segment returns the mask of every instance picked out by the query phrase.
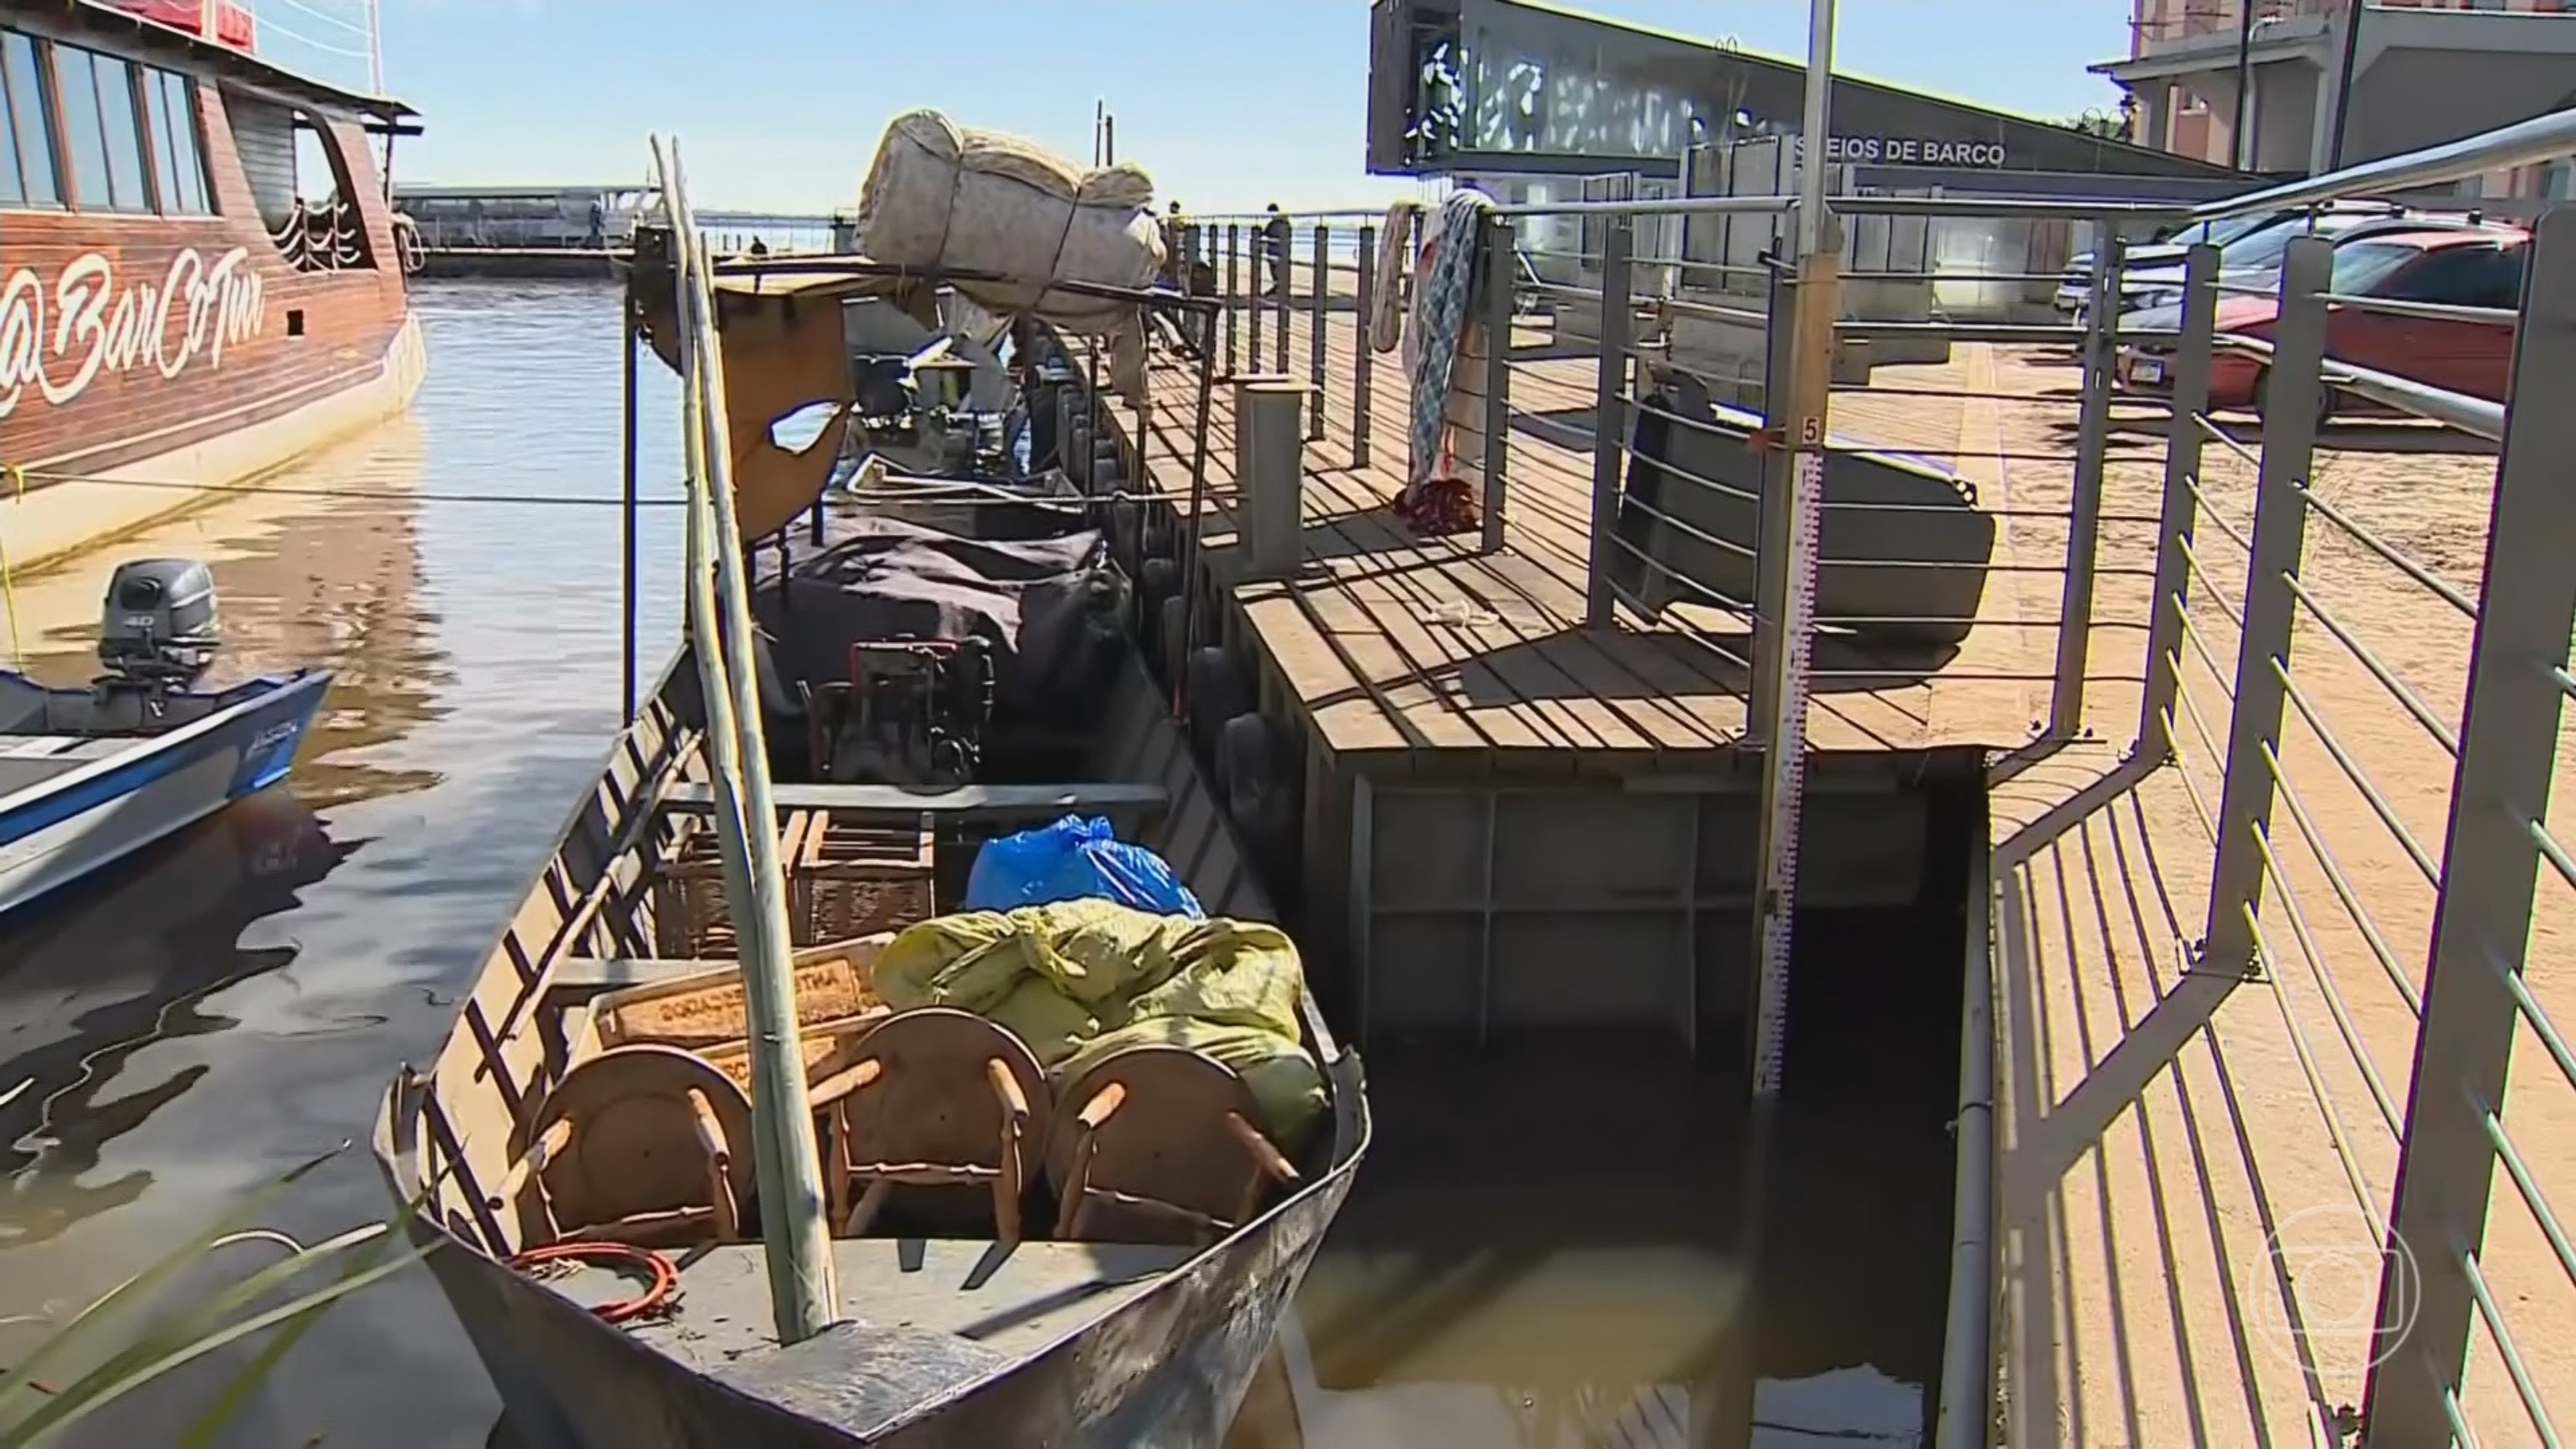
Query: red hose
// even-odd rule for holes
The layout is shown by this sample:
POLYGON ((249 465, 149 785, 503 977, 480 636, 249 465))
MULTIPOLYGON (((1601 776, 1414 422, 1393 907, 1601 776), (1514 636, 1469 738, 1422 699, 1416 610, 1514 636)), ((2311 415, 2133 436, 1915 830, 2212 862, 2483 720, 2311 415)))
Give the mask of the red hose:
POLYGON ((519 1272, 549 1262, 574 1261, 615 1269, 640 1270, 651 1281, 642 1295, 592 1306, 591 1311, 604 1321, 615 1325, 664 1308, 676 1294, 679 1277, 677 1267, 661 1253, 632 1245, 613 1242, 565 1242, 530 1249, 508 1258, 507 1265, 519 1272))

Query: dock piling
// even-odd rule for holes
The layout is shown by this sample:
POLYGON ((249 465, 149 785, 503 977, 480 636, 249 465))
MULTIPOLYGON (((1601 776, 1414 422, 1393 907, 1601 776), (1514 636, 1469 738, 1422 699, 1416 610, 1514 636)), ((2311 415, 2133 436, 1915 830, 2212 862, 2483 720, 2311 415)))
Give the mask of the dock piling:
POLYGON ((1245 576, 1280 579, 1295 574, 1302 552, 1302 498, 1305 462, 1300 416, 1307 400, 1306 386, 1292 377, 1272 375, 1236 379, 1237 473, 1243 497, 1241 508, 1245 576))

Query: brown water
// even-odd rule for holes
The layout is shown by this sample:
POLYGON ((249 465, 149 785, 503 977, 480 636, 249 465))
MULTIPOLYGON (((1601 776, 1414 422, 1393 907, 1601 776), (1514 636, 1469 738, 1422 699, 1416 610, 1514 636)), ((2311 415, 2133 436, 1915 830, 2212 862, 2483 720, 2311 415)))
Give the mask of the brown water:
MULTIPOLYGON (((545 500, 615 500, 620 446, 616 296, 596 285, 442 284, 419 293, 432 367, 412 414, 233 499, 15 590, 19 636, 37 674, 84 679, 101 584, 114 557, 177 553, 210 561, 224 602, 229 671, 324 663, 339 673, 287 791, 243 803, 104 881, 0 928, 0 1090, 34 1079, 0 1119, 0 1363, 16 1360, 39 1333, 303 1160, 357 1143, 261 1212, 260 1221, 308 1240, 382 1215, 388 1204, 363 1144, 397 1064, 432 1054, 456 999, 598 765, 621 712, 618 510, 545 500)), ((1906 1443, 1936 1369, 1948 1208, 1942 1053, 1899 1052, 1898 1074, 1923 1107, 1889 1114, 1881 1095, 1801 1104, 1755 1171, 1720 1077, 1635 1060, 1448 1063, 1396 1053, 1371 1064, 1386 1134, 1232 1440, 1241 1447, 1906 1443), (1571 1073, 1618 1087, 1593 1121, 1545 1125, 1523 1099, 1571 1073)), ((475 1445, 491 1430, 497 1402, 427 1277, 414 1272, 338 1306, 271 1379, 224 1442, 248 1446, 475 1445)), ((240 1361, 235 1354, 91 1423, 74 1443, 156 1445, 240 1361)), ((677 514, 646 514, 644 632, 648 675, 672 636, 677 514)), ((668 493, 677 451, 671 388, 648 361, 643 429, 646 491, 668 493)), ((279 1249, 254 1242, 222 1250, 199 1286, 255 1269, 279 1249)))

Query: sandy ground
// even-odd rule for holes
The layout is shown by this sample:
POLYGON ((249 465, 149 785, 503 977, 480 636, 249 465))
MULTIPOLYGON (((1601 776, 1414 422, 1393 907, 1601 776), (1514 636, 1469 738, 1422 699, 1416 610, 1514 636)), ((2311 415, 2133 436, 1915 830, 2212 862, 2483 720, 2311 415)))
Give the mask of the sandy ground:
MULTIPOLYGON (((2004 1057, 2005 1371, 2009 1443, 2103 1445, 2306 1444, 2364 1394, 2380 1249, 2408 1096, 2435 894, 2417 855, 2439 872, 2455 764, 2448 750, 2304 603, 2289 654, 2292 684, 2317 721, 2287 708, 2271 840, 2282 870, 2260 910, 2266 979, 2242 984, 2184 972, 2190 944, 2206 934, 2213 849, 2206 818, 2219 808, 2238 648, 2256 469, 2214 442, 2199 475, 2208 517, 2194 535, 2202 576, 2189 591, 2176 762, 2072 821, 2042 817, 2100 776, 2137 734, 2146 606, 2164 458, 2161 417, 2124 408, 2115 420, 2085 715, 2101 744, 2064 752, 1997 789, 2004 1057), (2404 839, 2334 757, 2338 749, 2368 781, 2404 839), (2359 911, 2340 899, 2329 858, 2359 911)), ((2316 493, 2360 527, 2475 598, 2483 565, 2495 462, 2477 444, 2415 423, 2359 420, 2330 426, 2314 468, 2316 493)), ((2457 733, 2473 622, 2319 514, 2310 513, 2298 577, 2310 596, 2445 728, 2457 733)), ((2576 1394, 2576 1294, 2512 1181, 2499 1169, 2482 1263, 2521 1356, 2546 1399, 2576 1394)), ((2514 1054, 2504 1128, 2552 1203, 2576 1203, 2571 1084, 2525 1025, 2514 1054)), ((2576 916, 2566 884, 2544 865, 2528 954, 2531 990, 2559 1020, 2576 1019, 2567 968, 2576 916)), ((2465 1404, 2484 1445, 2538 1443, 2489 1335, 2474 1328, 2465 1404)), ((1998 452, 2041 454, 2071 445, 2074 409, 2054 402, 1971 407, 1969 443, 1989 424, 1998 452)), ((1968 362, 1970 385, 2062 399, 2077 378, 2062 356, 1995 352, 1968 362)), ((2063 507, 2072 471, 2052 462, 1977 463, 1962 466, 1997 481, 2015 509, 2063 507)), ((2064 526, 2016 520, 2008 532, 2014 557, 2063 559, 2064 526)), ((2260 447, 2258 423, 2222 419, 2249 447, 2260 447)))

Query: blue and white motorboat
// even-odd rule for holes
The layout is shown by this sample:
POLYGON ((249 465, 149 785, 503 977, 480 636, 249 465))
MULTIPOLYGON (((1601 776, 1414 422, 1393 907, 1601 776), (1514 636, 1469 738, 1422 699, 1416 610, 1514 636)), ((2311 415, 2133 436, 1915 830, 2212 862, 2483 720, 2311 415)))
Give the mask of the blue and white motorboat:
POLYGON ((197 687, 220 645, 220 632, 211 573, 196 560, 150 559, 121 564, 108 585, 98 647, 102 673, 84 688, 51 688, 14 671, 0 670, 0 915, 77 881, 287 776, 298 744, 330 684, 329 670, 308 669, 255 678, 217 690, 197 687))

